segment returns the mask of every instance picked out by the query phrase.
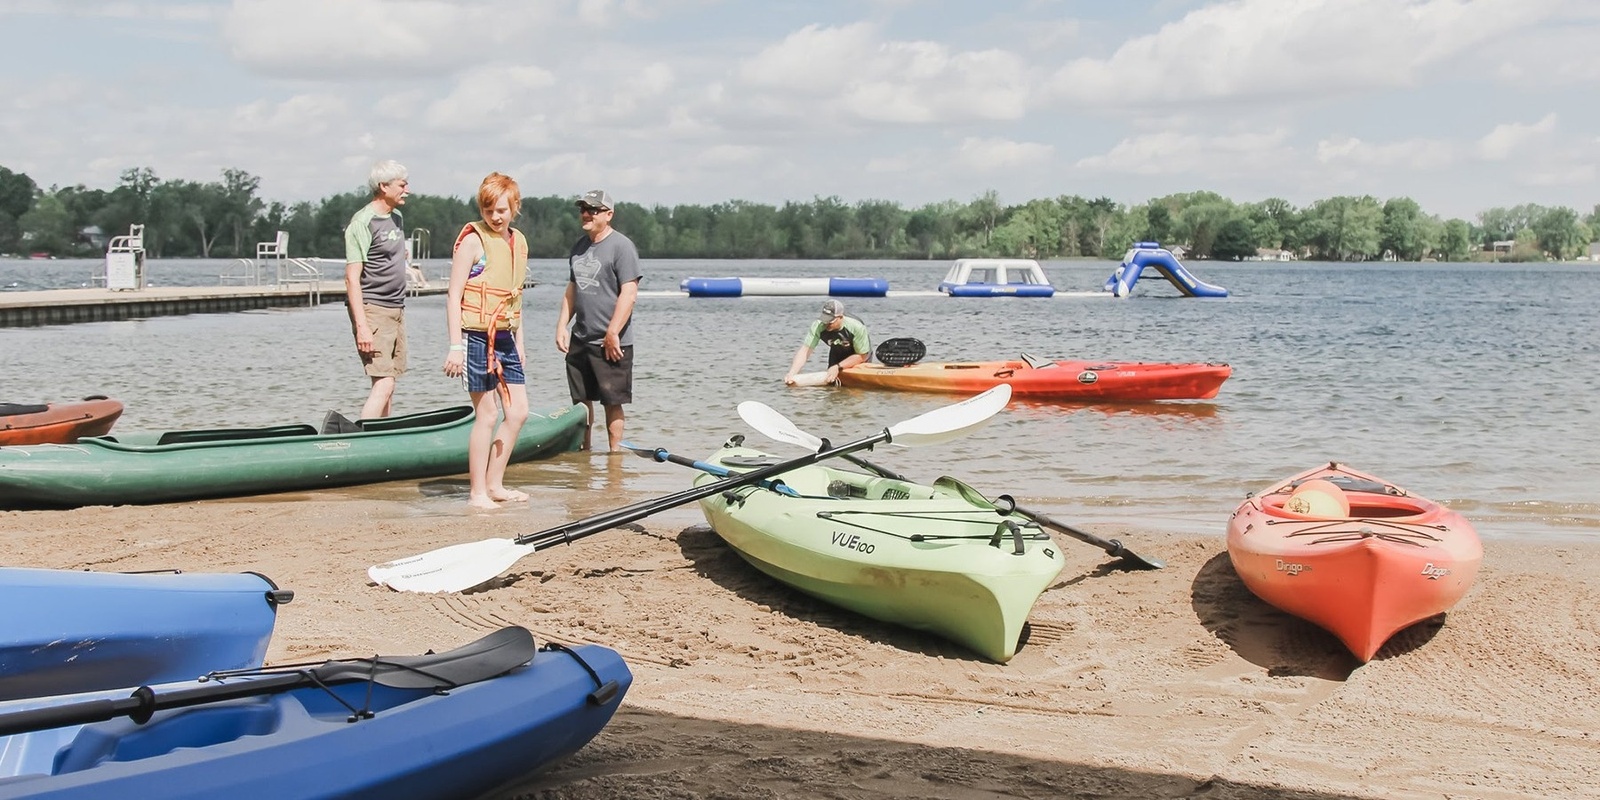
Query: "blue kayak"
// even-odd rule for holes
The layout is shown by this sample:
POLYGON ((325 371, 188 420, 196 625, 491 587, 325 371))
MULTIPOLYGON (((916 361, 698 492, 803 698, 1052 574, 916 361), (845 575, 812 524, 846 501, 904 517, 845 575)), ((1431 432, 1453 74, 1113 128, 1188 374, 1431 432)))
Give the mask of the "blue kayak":
MULTIPOLYGON (((142 688, 117 703, 151 700, 155 709, 142 725, 138 712, 63 728, 71 738, 0 775, 0 798, 270 798, 278 800, 364 796, 425 799, 471 797, 505 786, 557 758, 580 749, 609 722, 633 678, 616 652, 593 644, 569 648, 548 644, 536 651, 526 630, 511 628, 525 638, 528 651, 515 660, 523 666, 495 668, 492 677, 476 676, 459 683, 429 684, 427 680, 449 670, 420 666, 403 668, 398 686, 348 675, 390 668, 382 658, 327 663, 345 671, 344 678, 323 680, 327 667, 275 667, 252 676, 217 676, 208 681, 142 688), (183 698, 184 707, 163 706, 150 698, 183 698), (247 694, 211 701, 196 698, 228 691, 247 694), (291 688, 267 688, 287 681, 291 688)), ((92 713, 111 701, 104 693, 0 703, 0 729, 43 704, 58 704, 46 714, 83 707, 92 713)), ((0 752, 11 742, 37 737, 62 742, 60 728, 0 737, 0 752)), ((451 652, 393 660, 450 658, 451 652)))
POLYGON ((270 579, 255 573, 220 574, 206 573, 129 574, 0 567, 0 649, 0 701, 194 679, 213 671, 260 667, 275 624, 277 606, 293 597, 291 592, 279 589, 270 579))

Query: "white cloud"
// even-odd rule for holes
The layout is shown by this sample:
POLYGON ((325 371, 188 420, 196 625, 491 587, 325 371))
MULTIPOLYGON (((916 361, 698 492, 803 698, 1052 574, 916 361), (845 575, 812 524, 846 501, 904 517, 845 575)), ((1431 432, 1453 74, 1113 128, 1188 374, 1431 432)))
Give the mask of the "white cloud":
POLYGON ((1475 151, 1479 157, 1488 160, 1504 160, 1526 145, 1541 138, 1545 138, 1555 130, 1558 116, 1551 112, 1537 122, 1530 125, 1519 123, 1508 123, 1499 125, 1476 142, 1475 151))
POLYGON ((956 51, 939 42, 883 40, 876 24, 862 22, 836 27, 808 25, 744 61, 736 72, 740 83, 757 96, 756 107, 781 116, 820 121, 841 116, 854 121, 918 124, 971 120, 1017 120, 1025 114, 1030 94, 1026 64, 1016 55, 1000 50, 956 51))
POLYGON ((462 68, 504 58, 510 47, 528 47, 549 20, 549 0, 520 0, 514 8, 440 0, 235 0, 222 22, 221 34, 234 60, 265 75, 321 81, 402 76, 441 76, 462 68))
POLYGON ((1205 135, 1186 130, 1169 130, 1139 135, 1123 139, 1105 153, 1081 159, 1074 165, 1085 170, 1143 175, 1180 175, 1225 176, 1243 171, 1252 173, 1271 169, 1292 160, 1292 151, 1288 144, 1289 131, 1282 127, 1265 132, 1250 131, 1213 135, 1205 135))
POLYGON ((1450 141, 1430 138, 1416 138, 1386 143, 1370 143, 1353 137, 1320 140, 1316 145, 1315 160, 1321 164, 1377 170, 1435 170, 1452 166, 1460 160, 1462 154, 1459 146, 1450 141))
POLYGON ((961 142, 956 151, 956 159, 964 165, 985 171, 992 171, 1040 165, 1049 162, 1054 154, 1054 148, 1050 145, 1028 142, 1019 142, 995 138, 967 138, 961 142))
POLYGON ((1428 69, 1461 55, 1479 56, 1485 43, 1524 29, 1549 16, 1561 0, 1236 0, 1203 6, 1151 34, 1128 39, 1107 58, 1084 57, 1069 62, 1057 71, 1051 85, 1058 96, 1070 102, 1115 108, 1154 102, 1189 103, 1272 98, 1298 100, 1379 87, 1407 87, 1420 81, 1428 69))

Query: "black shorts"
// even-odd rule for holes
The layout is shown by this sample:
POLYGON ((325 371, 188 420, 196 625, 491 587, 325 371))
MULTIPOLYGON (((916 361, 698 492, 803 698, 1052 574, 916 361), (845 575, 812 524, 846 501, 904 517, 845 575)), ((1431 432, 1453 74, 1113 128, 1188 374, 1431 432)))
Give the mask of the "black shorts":
POLYGON ((605 359, 604 345, 573 343, 566 356, 566 367, 570 394, 574 403, 598 401, 604 405, 619 405, 631 403, 632 397, 633 345, 622 346, 622 359, 616 363, 605 359))

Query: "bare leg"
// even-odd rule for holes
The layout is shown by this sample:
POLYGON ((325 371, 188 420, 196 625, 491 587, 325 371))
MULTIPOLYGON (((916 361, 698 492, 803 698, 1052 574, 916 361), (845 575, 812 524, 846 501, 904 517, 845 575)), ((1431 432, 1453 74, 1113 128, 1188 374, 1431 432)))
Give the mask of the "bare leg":
POLYGON ((372 384, 369 396, 363 406, 360 415, 360 419, 367 419, 385 417, 389 416, 391 408, 391 402, 397 379, 391 375, 382 377, 371 377, 372 384))
POLYGON ((503 408, 504 420, 496 431, 490 447, 486 476, 489 497, 496 501, 527 501, 527 493, 504 487, 504 476, 521 428, 528 418, 529 410, 525 385, 508 385, 510 400, 509 408, 503 408))
POLYGON ((585 407, 587 416, 587 424, 584 429, 580 450, 585 451, 591 450, 591 440, 592 428, 595 422, 595 417, 594 402, 585 400, 581 403, 585 407))
POLYGON ((475 419, 469 435, 469 496, 468 503, 469 507, 491 509, 497 507, 489 491, 488 477, 496 426, 500 414, 494 392, 486 392, 471 392, 470 396, 475 412, 475 419))
POLYGON ((614 453, 622 452, 621 443, 624 439, 625 417, 624 407, 620 405, 604 405, 608 438, 609 450, 614 453))

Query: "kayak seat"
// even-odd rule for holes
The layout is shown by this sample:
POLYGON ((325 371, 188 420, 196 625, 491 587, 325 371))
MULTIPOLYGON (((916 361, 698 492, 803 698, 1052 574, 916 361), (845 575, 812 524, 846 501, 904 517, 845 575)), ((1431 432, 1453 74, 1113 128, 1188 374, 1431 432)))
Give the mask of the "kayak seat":
POLYGON ((320 435, 328 435, 361 432, 363 428, 361 423, 352 421, 336 411, 330 410, 326 415, 322 424, 320 435))
POLYGON ((194 430, 186 431, 170 431, 162 434, 157 441, 157 446, 180 444, 215 442, 317 435, 317 429, 308 424, 296 424, 255 428, 194 430))
POLYGON ((1024 351, 1021 355, 1021 359, 1034 369, 1044 369, 1057 367, 1056 362, 1047 359, 1041 358, 1024 351))
POLYGON ((39 404, 0 403, 0 416, 7 416, 42 413, 48 411, 48 405, 39 404))
POLYGON ((136 761, 170 753, 181 748, 198 748, 235 741, 243 737, 267 735, 284 727, 286 722, 296 718, 308 719, 309 715, 299 704, 291 701, 276 702, 254 698, 179 710, 141 726, 125 718, 84 726, 70 744, 58 753, 54 773, 63 775, 88 770, 108 763, 136 761))

